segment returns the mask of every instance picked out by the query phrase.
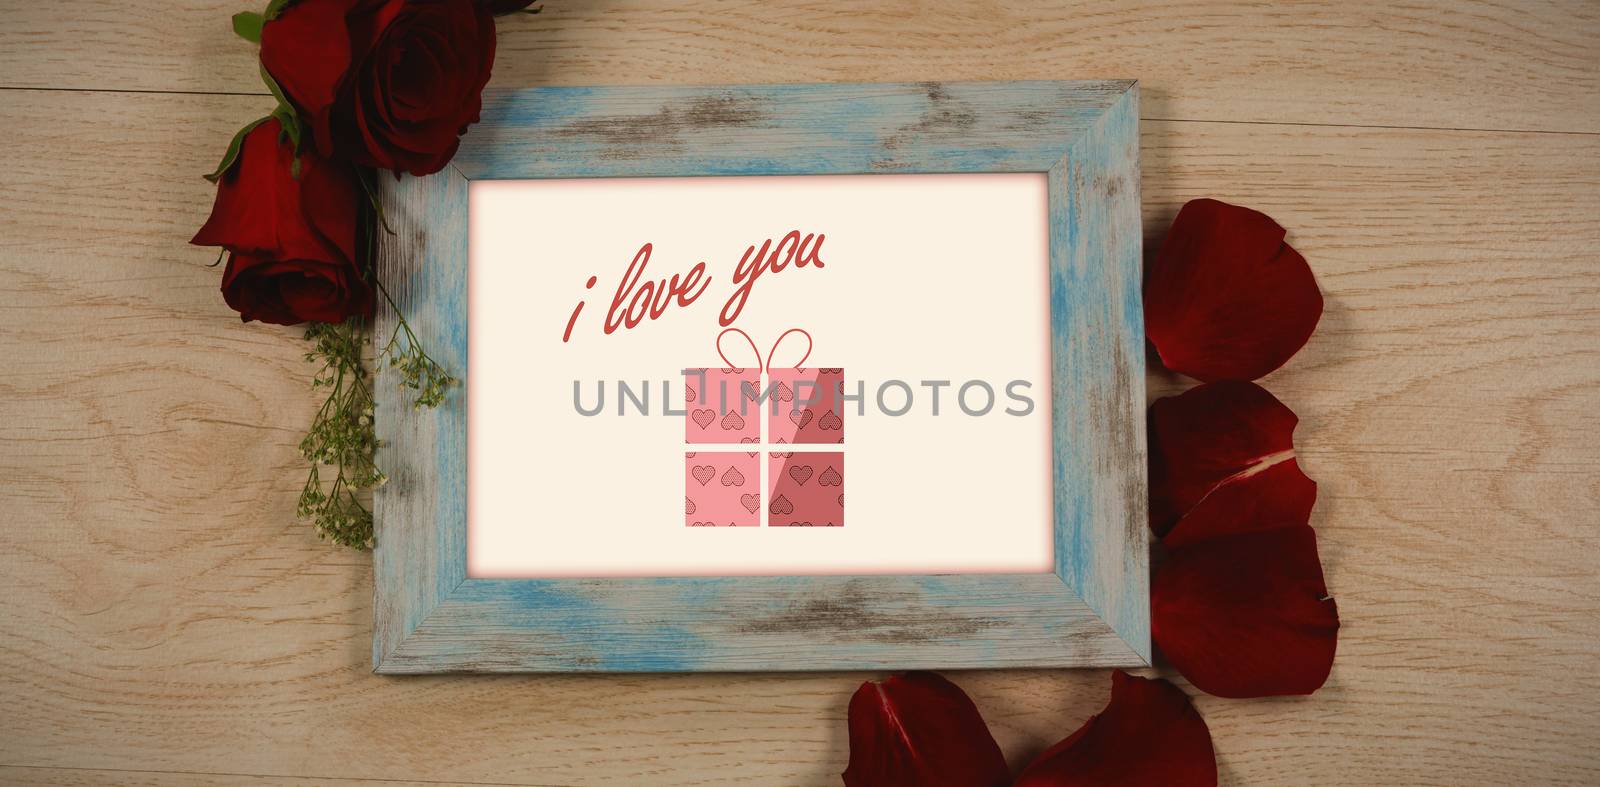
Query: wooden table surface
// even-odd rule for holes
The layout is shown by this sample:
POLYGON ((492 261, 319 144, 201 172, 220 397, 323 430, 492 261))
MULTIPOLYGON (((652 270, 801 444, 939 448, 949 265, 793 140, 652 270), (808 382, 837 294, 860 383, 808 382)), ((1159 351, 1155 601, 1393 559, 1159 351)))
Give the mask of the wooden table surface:
MULTIPOLYGON (((1600 784, 1600 60, 1600 8, 1593 1, 1289 2, 638 2, 551 0, 544 15, 503 21, 496 86, 1135 77, 1143 81, 1142 157, 1146 236, 1157 239, 1184 200, 1209 194, 1274 215, 1315 269, 1328 305, 1309 347, 1264 383, 1299 413, 1302 460, 1322 489, 1314 520, 1344 625, 1332 679, 1313 697, 1238 702, 1199 696, 1227 784, 1600 784)), ((210 207, 209 171, 235 128, 270 109, 249 46, 231 36, 228 15, 260 3, 213 0, 0 0, 0 711, 0 782, 45 784, 454 783, 683 785, 835 783, 845 761, 845 701, 865 674, 378 678, 370 673, 371 557, 321 543, 293 513, 304 470, 294 448, 316 404, 297 331, 239 322, 220 300, 212 254, 185 244, 210 207)), ((1107 699, 1105 671, 996 671, 954 675, 973 695, 1014 764, 1071 731, 1107 699)))

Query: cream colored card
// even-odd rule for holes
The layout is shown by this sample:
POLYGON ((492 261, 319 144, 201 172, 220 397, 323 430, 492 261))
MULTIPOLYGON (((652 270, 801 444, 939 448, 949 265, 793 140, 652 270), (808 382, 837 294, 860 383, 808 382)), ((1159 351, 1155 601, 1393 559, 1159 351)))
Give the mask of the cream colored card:
MULTIPOLYGON (((1052 569, 1046 183, 1042 173, 485 181, 470 185, 468 422, 469 576, 538 577, 1038 572, 1052 569), (802 328, 814 340, 806 367, 843 367, 846 392, 864 394, 845 414, 845 443, 817 447, 846 457, 844 527, 685 527, 685 451, 726 449, 685 444, 684 367, 722 367, 715 343, 740 286, 747 284, 745 300, 732 325, 754 338, 762 354, 789 328, 802 328), (819 264, 735 277, 742 258, 792 231, 811 236, 819 264), (688 306, 674 294, 658 317, 619 326, 618 317, 648 281, 658 288, 705 263, 688 306), (647 242, 649 259, 605 328, 619 285, 647 242)), ((794 367, 807 342, 792 334, 776 354, 774 368, 794 367)), ((756 364, 743 340, 728 336, 721 346, 738 366, 756 364)))

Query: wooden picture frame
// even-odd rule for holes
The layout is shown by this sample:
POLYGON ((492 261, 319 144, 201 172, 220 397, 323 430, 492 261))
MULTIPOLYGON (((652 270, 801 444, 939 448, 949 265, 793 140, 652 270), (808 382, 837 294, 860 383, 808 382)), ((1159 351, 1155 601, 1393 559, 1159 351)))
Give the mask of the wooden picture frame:
MULTIPOLYGON (((479 580, 466 576, 466 397, 458 389, 437 409, 411 408, 390 369, 380 367, 377 385, 379 461, 390 479, 376 494, 374 670, 381 673, 468 671, 634 672, 948 668, 1144 666, 1150 658, 1137 86, 1130 81, 547 88, 486 92, 482 120, 465 137, 452 165, 429 177, 381 178, 380 197, 391 231, 379 239, 379 275, 436 360, 470 387, 467 346, 468 184, 469 180, 664 176, 1015 172, 1047 172, 1055 571, 1037 574, 479 580)), ((395 314, 380 306, 376 335, 394 330, 395 314)))

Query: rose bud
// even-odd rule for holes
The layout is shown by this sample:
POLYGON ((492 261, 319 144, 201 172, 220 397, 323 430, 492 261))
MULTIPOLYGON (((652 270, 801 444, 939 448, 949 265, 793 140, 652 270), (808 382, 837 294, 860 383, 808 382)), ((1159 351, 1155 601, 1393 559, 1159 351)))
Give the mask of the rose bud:
POLYGON ((375 293, 357 265, 356 247, 359 188, 354 171, 347 165, 322 159, 309 149, 301 152, 298 178, 293 172, 295 154, 287 140, 281 139, 281 124, 274 118, 261 123, 246 134, 237 157, 220 178, 212 214, 190 243, 223 247, 231 254, 221 282, 225 301, 244 319, 286 325, 310 321, 337 323, 352 315, 371 315, 375 293))

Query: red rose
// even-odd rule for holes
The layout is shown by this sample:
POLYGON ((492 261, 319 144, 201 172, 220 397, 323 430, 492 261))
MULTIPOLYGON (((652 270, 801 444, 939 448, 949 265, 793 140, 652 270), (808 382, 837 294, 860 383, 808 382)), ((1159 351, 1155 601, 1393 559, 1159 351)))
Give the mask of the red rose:
POLYGON ((223 247, 231 254, 221 283, 224 299, 245 321, 258 320, 287 326, 307 321, 339 322, 352 315, 371 315, 375 294, 357 266, 356 247, 359 188, 351 167, 322 159, 309 150, 301 152, 299 177, 293 175, 294 152, 282 136, 279 121, 271 118, 247 133, 237 158, 221 178, 211 216, 190 243, 223 247))
POLYGON ((455 153, 461 132, 479 119, 481 92, 489 78, 495 51, 494 12, 519 4, 468 0, 298 0, 264 25, 261 40, 261 63, 306 119, 321 153, 329 157, 336 152, 364 165, 422 176, 441 170, 455 153))

